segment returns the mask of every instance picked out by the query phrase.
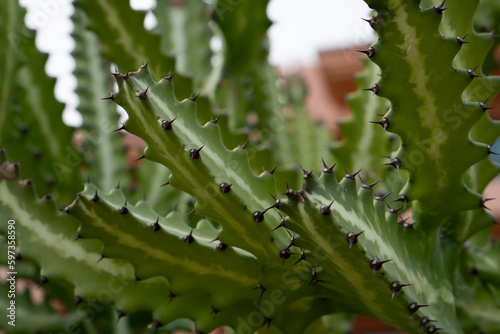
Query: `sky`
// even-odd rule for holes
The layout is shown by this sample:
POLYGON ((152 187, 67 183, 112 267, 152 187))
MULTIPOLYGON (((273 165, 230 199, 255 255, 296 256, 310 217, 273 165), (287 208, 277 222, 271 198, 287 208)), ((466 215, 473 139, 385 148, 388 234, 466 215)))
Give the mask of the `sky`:
MULTIPOLYGON (((295 67, 299 65, 313 65, 318 59, 318 53, 322 50, 336 49, 367 44, 375 38, 368 24, 360 19, 369 17, 369 9, 362 0, 271 0, 268 9, 268 15, 273 23, 268 32, 270 43, 270 62, 283 67, 295 67)), ((38 30, 36 44, 40 50, 50 54, 46 69, 49 75, 57 78, 55 93, 57 99, 67 105, 62 118, 67 125, 77 126, 81 124, 81 116, 76 110, 78 103, 78 98, 74 91, 77 85, 75 78, 72 74, 75 64, 70 54, 74 47, 74 43, 70 36, 73 26, 70 20, 73 11, 71 0, 19 0, 22 5, 27 8, 26 24, 30 28, 38 30)), ((132 7, 136 9, 149 10, 154 4, 155 0, 130 0, 132 7)), ((147 15, 145 25, 151 27, 156 23, 153 15, 147 15)))

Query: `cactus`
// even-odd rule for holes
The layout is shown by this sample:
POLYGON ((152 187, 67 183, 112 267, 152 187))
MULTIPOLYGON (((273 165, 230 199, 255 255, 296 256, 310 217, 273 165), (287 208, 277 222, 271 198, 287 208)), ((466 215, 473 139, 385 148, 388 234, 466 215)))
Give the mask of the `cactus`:
MULTIPOLYGON (((154 33, 143 29, 144 15, 114 0, 77 1, 74 30, 76 70, 84 141, 71 144, 73 130, 60 124, 61 109, 45 86, 42 94, 35 84, 47 81, 42 68, 47 57, 34 49, 34 33, 26 29, 20 45, 1 40, 0 59, 15 61, 1 73, 4 85, 0 116, 2 129, 0 159, 0 210, 2 220, 15 219, 18 277, 41 284, 47 296, 75 309, 63 317, 46 303, 35 307, 26 294, 17 296, 19 319, 28 311, 37 315, 32 322, 16 329, 1 321, 10 332, 54 331, 71 325, 83 332, 170 332, 181 329, 205 333, 222 326, 236 333, 347 333, 353 313, 378 319, 408 333, 500 333, 500 289, 499 244, 492 241, 488 230, 495 221, 486 211, 488 199, 480 195, 499 169, 490 158, 492 144, 500 135, 500 125, 488 117, 489 103, 500 88, 500 80, 491 74, 493 41, 488 34, 476 32, 473 27, 497 23, 498 15, 486 5, 488 1, 466 0, 459 2, 365 0, 375 10, 368 21, 379 39, 365 51, 364 70, 357 78, 358 90, 347 98, 354 116, 341 124, 342 142, 334 142, 320 125, 311 124, 304 109, 303 85, 295 78, 281 79, 265 59, 266 1, 242 1, 238 8, 230 1, 160 1, 154 11, 159 23, 154 33), (66 159, 63 147, 77 154, 79 162, 48 189, 46 182, 49 172, 29 154, 36 147, 54 161, 66 159), (138 171, 128 167, 121 140, 124 132, 141 138, 147 145, 139 159, 138 171), (209 39, 216 35, 225 47, 215 55, 221 62, 209 68, 209 39), (117 123, 116 105, 127 111, 128 119, 113 130, 103 124, 117 123), (25 135, 18 133, 32 115, 39 116, 25 135), (44 137, 44 131, 55 124, 62 130, 44 137), (22 113, 7 112, 15 102, 22 107, 22 113), (112 62, 117 68, 108 78, 104 75, 112 62), (113 78, 118 89, 104 97, 111 85, 113 78), (101 133, 101 144, 92 140, 95 133, 101 133), (17 81, 32 94, 17 89, 17 81), (249 114, 257 120, 246 125, 249 114), (142 61, 138 71, 128 71, 142 61)), ((23 11, 11 0, 0 13, 3 22, 20 36, 24 28, 16 19, 23 11)), ((4 254, 10 230, 2 221, 0 245, 4 254)), ((7 285, 2 283, 0 305, 5 305, 7 285)))

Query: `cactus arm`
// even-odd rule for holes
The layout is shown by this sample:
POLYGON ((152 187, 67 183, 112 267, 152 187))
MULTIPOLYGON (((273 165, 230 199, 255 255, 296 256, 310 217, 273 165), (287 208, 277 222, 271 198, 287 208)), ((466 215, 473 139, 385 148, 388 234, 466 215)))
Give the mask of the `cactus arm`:
POLYGON ((84 137, 84 141, 81 146, 86 153, 84 158, 88 167, 88 174, 96 185, 105 189, 110 189, 116 185, 121 180, 123 186, 127 187, 127 179, 125 155, 122 145, 121 137, 112 132, 118 128, 118 114, 115 108, 100 99, 103 91, 112 90, 113 84, 111 78, 105 73, 110 69, 110 64, 98 57, 99 52, 99 45, 98 40, 94 33, 85 29, 85 15, 80 9, 76 9, 72 19, 75 26, 72 36, 75 41, 75 49, 72 54, 76 63, 75 71, 78 81, 77 93, 80 101, 78 109, 81 113, 83 118, 82 130, 84 137))
POLYGON ((290 194, 287 200, 283 200, 280 209, 289 215, 290 219, 287 226, 300 235, 297 246, 315 250, 313 254, 318 266, 322 269, 319 278, 325 281, 321 283, 332 289, 348 308, 356 308, 358 314, 369 315, 412 333, 418 331, 418 320, 425 315, 436 318, 447 332, 462 333, 454 312, 451 285, 446 278, 451 276, 449 270, 444 263, 447 249, 441 245, 438 238, 433 239, 433 246, 425 248, 422 242, 421 230, 404 228, 396 223, 396 215, 392 214, 385 215, 385 204, 381 201, 373 201, 371 191, 362 187, 356 194, 355 181, 347 178, 338 184, 334 174, 323 174, 319 180, 312 178, 305 180, 305 194, 290 194), (408 305, 416 301, 420 304, 432 305, 415 313, 413 326, 408 321, 408 305), (405 287, 401 295, 397 294, 391 303, 391 292, 388 287, 396 280, 412 286, 405 287), (383 266, 384 275, 375 272, 375 276, 369 265, 373 258, 392 261, 383 266), (362 231, 358 242, 351 246, 346 239, 347 232, 358 233, 362 231), (334 199, 329 216, 320 213, 320 206, 329 206, 334 199), (416 259, 407 249, 419 249, 420 258, 416 259), (433 272, 427 271, 428 261, 433 263, 433 272))
POLYGON ((98 189, 88 184, 73 206, 69 208, 70 214, 78 218, 82 224, 79 233, 84 238, 99 238, 105 244, 102 253, 105 257, 119 257, 129 259, 134 266, 136 276, 143 279, 155 276, 162 276, 168 279, 171 291, 177 295, 183 294, 193 289, 203 289, 213 296, 213 306, 219 309, 224 309, 238 300, 255 297, 252 290, 258 283, 259 264, 251 257, 240 256, 230 247, 222 251, 213 251, 217 244, 209 244, 210 240, 217 238, 217 232, 204 229, 199 226, 190 233, 191 229, 175 211, 164 218, 158 218, 153 210, 144 202, 140 202, 137 206, 127 205, 125 214, 119 212, 125 202, 125 198, 119 189, 114 189, 108 196, 99 192, 99 202, 91 201, 98 189), (190 234, 194 239, 187 244, 184 238, 190 234))
MULTIPOLYGON (((399 140, 379 129, 379 125, 372 123, 379 121, 381 115, 385 113, 390 106, 390 101, 370 93, 363 91, 379 78, 380 70, 375 64, 368 59, 363 59, 364 70, 356 76, 357 91, 348 96, 347 103, 353 114, 351 118, 340 123, 339 127, 343 137, 342 141, 333 147, 333 154, 338 162, 349 171, 357 171, 362 169, 362 174, 371 177, 377 176, 382 179, 381 186, 376 187, 384 194, 392 192, 387 199, 388 202, 397 198, 397 194, 404 185, 404 181, 398 172, 400 167, 392 163, 391 158, 387 159, 388 154, 399 147, 399 140)), ((343 168, 337 168, 337 176, 342 177, 344 173, 343 168)), ((368 48, 367 52, 372 51, 368 48)))
MULTIPOLYGON (((387 135, 369 122, 378 121, 378 114, 384 114, 390 104, 386 99, 368 94, 361 89, 369 87, 376 81, 380 70, 377 66, 365 58, 363 61, 364 70, 356 76, 356 82, 358 90, 348 96, 347 103, 353 113, 352 119, 340 123, 340 129, 344 138, 340 145, 334 147, 333 152, 344 165, 347 170, 357 171, 368 166, 380 166, 387 161, 382 160, 385 155, 393 149, 387 135)), ((377 168, 382 171, 381 167, 377 168)))
POLYGON ((499 3, 493 0, 481 0, 474 16, 474 29, 479 32, 489 32, 489 36, 493 41, 494 45, 489 52, 485 59, 482 69, 484 73, 489 74, 498 67, 498 62, 495 56, 495 50, 500 42, 499 36, 500 32, 500 7, 499 3))
MULTIPOLYGON (((159 36, 145 30, 143 25, 145 14, 134 10, 128 4, 124 4, 118 0, 104 0, 92 1, 86 0, 76 2, 76 8, 81 8, 88 16, 89 29, 95 32, 101 41, 106 41, 102 45, 102 55, 117 66, 120 71, 127 71, 134 64, 141 60, 145 63, 149 61, 154 65, 155 73, 162 77, 166 77, 174 71, 175 67, 175 63, 172 58, 164 56, 161 52, 161 41, 159 36)), ((177 92, 183 97, 192 93, 192 84, 191 80, 181 75, 175 75, 178 82, 178 88, 177 92)))
POLYGON ((13 82, 15 82, 14 76, 20 63, 19 50, 20 43, 26 38, 22 34, 23 20, 24 12, 16 2, 11 1, 1 3, 0 12, 1 27, 0 36, 0 45, 2 45, 0 53, 0 62, 1 66, 0 75, 1 88, 0 103, 0 130, 2 144, 4 141, 4 135, 8 133, 7 128, 8 122, 5 121, 8 114, 8 110, 12 101, 10 97, 11 93, 14 88, 13 82))
POLYGON ((271 23, 266 15, 266 8, 269 0, 241 1, 237 3, 227 0, 221 0, 217 2, 214 14, 216 21, 224 35, 227 46, 225 57, 228 70, 237 75, 241 75, 248 72, 257 59, 264 57, 263 46, 263 41, 268 28, 271 23))
POLYGON ((165 1, 159 1, 153 11, 158 21, 158 29, 161 33, 162 53, 176 56, 176 71, 181 74, 187 76, 193 75, 194 86, 196 91, 202 91, 207 94, 212 95, 224 64, 221 54, 212 52, 210 45, 210 40, 216 35, 219 30, 210 22, 212 5, 208 5, 200 0, 176 3, 165 1), (217 57, 218 66, 212 66, 212 57, 217 57))
MULTIPOLYGON (((279 252, 260 229, 253 218, 253 213, 273 203, 269 193, 277 194, 272 175, 266 173, 258 177, 253 174, 249 167, 247 154, 244 149, 238 148, 230 152, 222 142, 218 126, 210 122, 202 127, 196 122, 196 103, 189 99, 179 102, 175 99, 172 82, 166 79, 157 84, 151 76, 148 68, 142 68, 127 79, 117 77, 119 92, 114 95, 114 101, 125 108, 129 114, 129 119, 125 124, 126 130, 141 137, 149 144, 145 154, 146 158, 162 163, 172 171, 171 185, 191 194, 197 201, 196 210, 220 223, 224 229, 221 233, 221 240, 231 245, 235 244, 268 262, 274 262, 279 252), (176 119, 172 126, 172 130, 163 130, 160 120, 169 120, 176 119), (219 186, 224 182, 232 185, 229 193, 223 194, 219 186), (147 100, 141 100, 136 97, 138 93, 147 90, 147 100), (195 155, 196 159, 190 158, 190 149, 195 155), (224 240, 226 234, 229 240, 224 240)), ((279 220, 268 215, 263 225, 270 221, 270 226, 279 225, 279 220)))
POLYGON ((81 157, 71 143, 73 130, 62 122, 63 105, 54 98, 54 79, 47 77, 45 73, 45 64, 48 56, 39 52, 35 46, 35 34, 23 25, 23 18, 18 17, 22 12, 17 1, 10 1, 4 5, 9 7, 2 11, 2 15, 8 15, 7 24, 13 20, 17 23, 1 42, 2 53, 7 57, 1 66, 7 64, 11 67, 1 75, 10 75, 11 71, 15 71, 14 77, 4 79, 11 84, 8 99, 2 98, 1 104, 6 106, 0 112, 3 119, 0 143, 0 147, 8 147, 10 159, 24 164, 22 178, 37 178, 39 185, 38 191, 40 196, 50 193, 64 201, 69 201, 78 188, 79 177, 77 172, 81 162, 81 157), (11 63, 11 56, 15 56, 15 63, 11 63))
MULTIPOLYGON (((158 276, 136 282, 133 265, 122 259, 101 258, 102 243, 98 240, 81 238, 75 241, 78 225, 78 221, 68 215, 57 214, 52 201, 37 199, 31 186, 22 188, 14 182, 0 181, 0 210, 2 217, 15 217, 17 222, 16 229, 18 233, 18 250, 25 259, 34 259, 41 266, 41 274, 49 278, 49 285, 62 279, 68 281, 75 286, 75 294, 83 299, 84 306, 94 303, 113 302, 116 309, 127 315, 140 311, 151 312, 154 319, 166 324, 180 318, 191 318, 196 320, 202 330, 210 330, 222 324, 236 325, 233 320, 247 308, 249 313, 254 310, 245 305, 231 308, 226 312, 221 312, 215 320, 210 312, 211 304, 207 294, 201 290, 188 293, 173 298, 169 295, 170 287, 166 279, 158 276)), ((0 234, 6 235, 6 225, 0 225, 0 234)))
POLYGON ((433 8, 422 10, 414 3, 399 4, 394 1, 365 1, 379 12, 374 28, 379 36, 378 42, 373 45, 376 53, 371 59, 381 68, 382 76, 378 83, 377 94, 390 100, 393 108, 384 116, 391 122, 388 131, 396 133, 401 137, 402 146, 396 155, 402 162, 402 168, 409 171, 409 179, 402 193, 412 200, 418 200, 417 212, 423 212, 423 217, 449 213, 462 210, 478 208, 480 198, 465 187, 462 180, 463 175, 470 166, 487 157, 488 153, 484 144, 470 142, 468 132, 483 114, 478 104, 472 105, 461 101, 461 94, 472 81, 473 73, 454 69, 452 63, 460 47, 455 37, 446 39, 439 32, 441 17, 433 8), (460 122, 457 129, 452 132, 449 119, 457 113, 469 115, 467 122, 460 122), (456 199, 450 205, 449 194, 455 194, 456 199), (441 50, 439 58, 432 53, 437 49, 441 50), (456 152, 469 152, 466 156, 457 155, 456 152), (431 184, 430 179, 439 181, 431 184))
MULTIPOLYGON (((478 3, 474 1, 466 1, 459 4, 450 4, 448 15, 444 16, 440 26, 441 31, 448 36, 463 36, 467 34, 465 47, 461 48, 454 60, 454 67, 467 68, 484 61, 484 57, 492 47, 493 43, 491 35, 483 33, 478 33, 471 28, 473 24, 471 13, 475 13, 478 3)), ((487 185, 498 173, 498 167, 493 164, 490 159, 485 159, 471 166, 464 177, 464 183, 472 190, 481 194, 487 185)), ((467 87, 463 95, 464 99, 472 101, 484 101, 495 95, 499 89, 499 82, 497 77, 488 76, 479 78, 467 87)), ((456 231, 459 240, 464 241, 476 232, 491 225, 491 220, 486 213, 468 212, 463 215, 463 219, 458 220, 456 231)), ((489 116, 487 108, 483 115, 472 128, 469 135, 474 142, 493 143, 500 135, 500 123, 492 120, 489 116)), ((482 107, 489 108, 486 102, 482 107)))

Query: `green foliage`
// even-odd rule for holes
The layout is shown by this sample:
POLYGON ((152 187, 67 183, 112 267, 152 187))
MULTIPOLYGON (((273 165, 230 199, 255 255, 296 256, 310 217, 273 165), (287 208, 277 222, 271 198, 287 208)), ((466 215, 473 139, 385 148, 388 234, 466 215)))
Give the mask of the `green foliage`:
MULTIPOLYGON (((365 70, 356 77, 359 89, 347 98, 354 115, 341 123, 342 141, 336 142, 320 124, 312 124, 304 107, 304 85, 297 77, 281 78, 266 60, 267 1, 159 1, 153 11, 159 24, 150 32, 143 27, 145 15, 116 0, 82 0, 75 3, 74 59, 83 124, 77 131, 62 124, 62 105, 53 98, 54 83, 43 72, 47 57, 35 50, 33 33, 22 25, 23 12, 15 0, 0 4, 0 56, 2 88, 0 107, 0 212, 2 221, 15 219, 18 277, 42 285, 47 299, 35 306, 27 293, 16 296, 19 324, 11 333, 56 331, 71 327, 83 333, 139 333, 190 330, 206 333, 225 325, 236 333, 349 333, 353 314, 379 319, 409 333, 500 333, 500 249, 488 232, 495 219, 484 210, 487 200, 480 195, 499 171, 489 158, 492 143, 500 136, 500 125, 488 116, 489 103, 500 87, 497 76, 486 76, 496 67, 492 51, 496 43, 488 34, 477 32, 474 27, 498 28, 498 10, 490 1, 467 0, 443 4, 433 1, 365 0, 374 10, 369 21, 379 38, 366 52, 365 70), (135 135, 147 145, 142 156, 123 145, 135 135), (117 104, 128 112, 126 122, 118 124, 117 104), (54 301, 69 309, 65 316, 52 307, 54 301), (221 49, 212 49, 212 41, 220 41, 221 49)), ((0 223, 0 252, 7 253, 8 224, 0 223)), ((0 306, 5 310, 8 284, 1 283, 0 306)))

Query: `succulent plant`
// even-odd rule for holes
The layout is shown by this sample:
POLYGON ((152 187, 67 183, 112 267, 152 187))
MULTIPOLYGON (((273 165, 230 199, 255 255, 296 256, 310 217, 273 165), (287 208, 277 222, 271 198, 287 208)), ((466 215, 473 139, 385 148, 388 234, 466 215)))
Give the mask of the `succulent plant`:
MULTIPOLYGON (((498 164, 488 157, 496 152, 490 147, 500 135, 500 125, 489 117, 490 102, 500 89, 500 80, 490 72, 495 68, 492 49, 496 43, 489 33, 476 32, 475 27, 494 25, 498 31, 498 10, 489 1, 465 0, 458 2, 365 0, 374 11, 368 21, 379 39, 365 51, 364 70, 357 78, 358 90, 347 98, 354 116, 340 125, 343 141, 334 141, 326 130, 310 121, 304 106, 303 84, 296 78, 280 78, 266 59, 267 1, 159 1, 154 11, 159 23, 153 32, 143 28, 144 15, 115 0, 78 0, 73 14, 77 87, 84 122, 80 130, 67 127, 61 121, 62 106, 53 97, 53 80, 44 75, 45 56, 34 48, 34 33, 23 26, 23 12, 16 1, 0 2, 2 108, 0 112, 1 143, 0 188, 0 242, 3 254, 8 254, 9 220, 16 221, 16 277, 42 284, 47 298, 43 305, 35 305, 26 293, 15 297, 20 325, 13 328, 3 316, 2 327, 11 332, 171 332, 182 329, 205 333, 222 326, 236 333, 348 333, 352 315, 370 316, 409 333, 500 333, 500 245, 489 237, 493 221, 481 192, 498 173, 498 164), (147 145, 134 168, 128 166, 123 134, 139 136, 147 145), (129 118, 119 125, 116 105, 124 109, 129 118), (58 312, 46 301, 55 300, 67 310, 58 312), (209 40, 220 39, 223 48, 213 51, 209 40), (128 71, 143 60, 137 72, 128 71)), ((8 284, 1 284, 0 304, 5 310, 8 284)))

